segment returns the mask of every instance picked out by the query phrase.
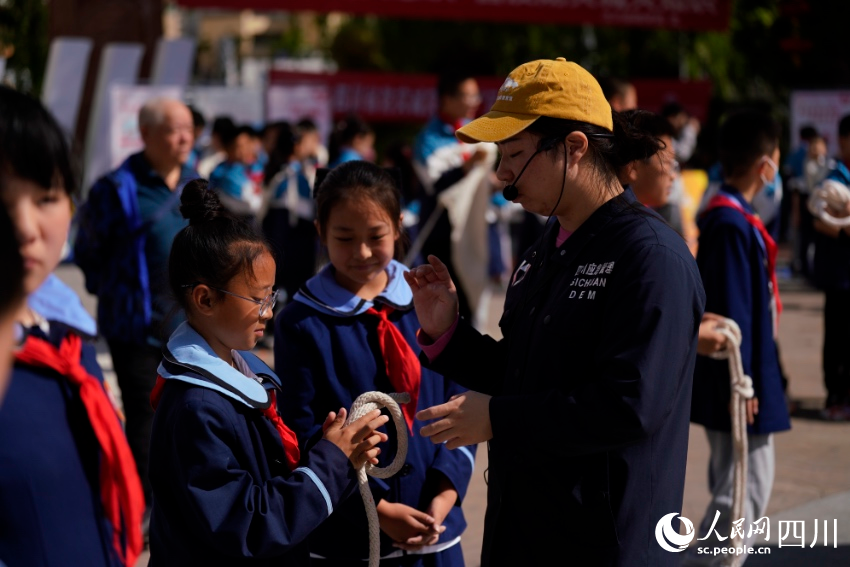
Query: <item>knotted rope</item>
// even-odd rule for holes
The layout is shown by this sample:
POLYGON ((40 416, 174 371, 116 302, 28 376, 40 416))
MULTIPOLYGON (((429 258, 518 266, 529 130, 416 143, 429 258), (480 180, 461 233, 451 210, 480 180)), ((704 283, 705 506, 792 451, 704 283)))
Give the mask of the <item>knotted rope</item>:
MULTIPOLYGON (((729 359, 731 402, 730 408, 731 412, 734 456, 732 521, 743 517, 745 512, 748 454, 746 400, 755 397, 751 378, 744 373, 740 349, 742 335, 738 324, 731 319, 726 318, 716 324, 715 330, 726 337, 727 343, 724 349, 710 355, 714 359, 729 359)), ((744 557, 730 554, 726 556, 725 564, 734 567, 741 564, 744 557)))
POLYGON ((366 463, 357 470, 359 488, 367 515, 370 541, 369 567, 378 567, 380 560, 380 529, 378 516, 374 499, 368 484, 368 476, 385 479, 391 477, 399 471, 405 462, 408 448, 408 431, 406 421, 398 404, 410 402, 410 395, 406 393, 398 393, 388 394, 374 391, 362 394, 355 400, 350 409, 346 425, 375 409, 386 407, 391 415, 396 428, 398 444, 394 460, 387 466, 382 468, 366 463))
POLYGON ((809 198, 807 205, 809 210, 815 217, 832 226, 839 228, 850 226, 850 216, 840 217, 836 217, 830 214, 829 210, 845 211, 850 199, 850 189, 840 182, 830 179, 826 179, 819 184, 813 191, 809 198))

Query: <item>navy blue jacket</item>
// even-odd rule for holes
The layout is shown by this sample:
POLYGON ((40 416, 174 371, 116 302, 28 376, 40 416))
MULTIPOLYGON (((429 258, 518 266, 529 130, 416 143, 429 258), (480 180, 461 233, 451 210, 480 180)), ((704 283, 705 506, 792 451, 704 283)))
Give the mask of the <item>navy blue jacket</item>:
MULTIPOLYGON (((378 341, 377 329, 378 317, 364 313, 374 303, 357 297, 335 283, 333 268, 329 265, 306 284, 278 317, 275 326, 275 366, 287 395, 281 406, 282 415, 304 445, 319 429, 329 409, 349 408, 357 396, 368 391, 394 392, 387 376, 378 341)), ((466 526, 461 507, 474 466, 475 447, 462 447, 452 451, 420 436, 417 431, 426 424, 414 419, 413 435, 409 435, 408 455, 402 470, 391 479, 369 479, 375 502, 384 499, 424 510, 436 494, 435 485, 440 473, 452 482, 459 495, 458 501, 444 522, 446 529, 435 548, 459 539, 466 526)), ((327 522, 311 535, 311 551, 322 557, 356 559, 364 559, 369 557, 367 519, 361 498, 351 498, 344 503, 327 522)), ((415 338, 420 326, 412 305, 412 293, 402 274, 406 267, 393 261, 388 268, 390 283, 375 302, 395 309, 389 318, 400 330, 416 354, 420 350, 415 338)), ((434 372, 423 368, 417 408, 422 409, 441 403, 466 390, 434 372)), ((395 427, 388 427, 389 442, 380 456, 381 466, 387 466, 394 457, 397 444, 395 427)), ((381 555, 400 554, 392 545, 392 540, 382 532, 381 555)))
MULTIPOLYGON (((836 239, 815 230, 815 250, 813 276, 817 286, 826 291, 839 290, 850 290, 850 237, 842 229, 836 239)), ((844 163, 838 162, 836 168, 829 173, 827 177, 850 187, 850 171, 844 163)))
MULTIPOLYGON (((757 230, 749 224, 741 213, 730 207, 718 207, 703 214, 698 221, 700 232, 697 261, 706 291, 706 310, 734 320, 740 327, 742 334, 741 354, 744 373, 752 377, 756 396, 759 400, 759 412, 749 433, 764 434, 790 429, 790 422, 781 382, 781 375, 773 328, 773 319, 769 286, 770 278, 765 267, 766 253, 757 230)), ((691 420, 712 430, 731 431, 731 417, 729 412, 730 382, 728 361, 698 356, 694 379, 694 389, 691 420)), ((746 211, 753 213, 753 209, 734 187, 726 185, 721 188, 722 194, 739 202, 746 211)))
MULTIPOLYGON (((16 363, 0 413, 0 547, 0 560, 10 567, 77 567, 120 567, 121 563, 112 546, 112 529, 104 517, 100 493, 99 446, 77 388, 53 371, 16 363)), ((89 374, 102 381, 102 373, 96 361, 95 347, 84 341, 81 362, 89 374)), ((36 329, 33 333, 58 346, 71 328, 51 320, 48 336, 36 329)))
MULTIPOLYGON (((159 373, 166 380, 153 422, 150 452, 150 478, 154 496, 150 531, 151 567, 196 565, 213 566, 309 565, 309 554, 305 542, 308 534, 324 521, 356 485, 356 476, 345 454, 324 438, 302 453, 298 468, 289 472, 280 438, 272 423, 260 413, 271 404, 267 390, 280 388, 277 377, 257 357, 246 352, 237 352, 261 382, 240 373, 215 355, 203 339, 186 322, 180 326, 169 341, 159 373)), ((278 392, 279 400, 288 394, 278 392)))
POLYGON ((679 557, 660 548, 653 531, 662 516, 681 510, 688 442, 691 384, 698 327, 704 309, 704 294, 695 262, 683 240, 661 218, 638 203, 630 189, 600 207, 558 248, 554 247, 559 225, 551 223, 538 244, 528 251, 511 280, 500 325, 504 338, 499 341, 481 334, 462 320, 444 351, 429 366, 469 388, 492 396, 489 413, 494 437, 490 440, 488 499, 482 555, 482 566, 562 565, 567 557, 577 565, 604 565, 656 567, 678 565, 679 557))

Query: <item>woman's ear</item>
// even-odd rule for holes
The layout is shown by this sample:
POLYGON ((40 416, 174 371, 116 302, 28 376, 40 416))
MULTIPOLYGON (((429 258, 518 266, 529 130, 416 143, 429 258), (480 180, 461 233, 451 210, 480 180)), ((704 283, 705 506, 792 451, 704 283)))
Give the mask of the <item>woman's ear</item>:
POLYGON ((320 241, 322 245, 326 245, 324 236, 322 232, 320 224, 317 219, 315 220, 314 221, 314 226, 317 232, 320 241))
POLYGON ((198 284, 192 289, 191 298, 191 302, 196 312, 202 315, 207 316, 212 313, 214 303, 215 303, 211 288, 204 284, 198 284))
POLYGON ((567 163, 567 167, 577 164, 585 155, 588 149, 588 140, 585 134, 579 131, 573 131, 565 137, 567 155, 565 157, 567 163))

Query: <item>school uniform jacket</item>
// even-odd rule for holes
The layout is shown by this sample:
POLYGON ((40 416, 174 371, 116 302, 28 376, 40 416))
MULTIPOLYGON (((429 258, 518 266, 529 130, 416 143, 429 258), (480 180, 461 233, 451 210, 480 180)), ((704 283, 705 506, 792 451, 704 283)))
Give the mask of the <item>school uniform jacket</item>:
POLYGON ((554 245, 559 225, 550 223, 540 242, 527 252, 510 282, 500 325, 504 338, 499 341, 479 333, 462 319, 444 350, 427 365, 469 388, 493 396, 489 405, 493 437, 489 444, 488 500, 482 555, 482 566, 551 565, 561 564, 659 567, 678 564, 680 558, 658 546, 654 533, 657 522, 666 514, 681 511, 688 441, 691 386, 697 335, 705 300, 696 264, 684 242, 661 218, 638 203, 630 189, 600 207, 558 248, 554 245))
MULTIPOLYGON (((113 532, 106 518, 101 500, 100 448, 78 388, 52 370, 16 362, 0 414, 0 561, 11 567, 72 567, 82 565, 89 567, 120 567, 122 563, 112 544, 113 532)), ((46 334, 41 328, 33 328, 32 333, 58 347, 68 333, 84 334, 63 323, 51 320, 46 334)), ((92 377, 103 381, 94 346, 87 337, 83 344, 80 363, 92 377)))
MULTIPOLYGON (((766 268, 766 250, 758 232, 739 211, 729 207, 717 207, 706 212, 698 220, 700 233, 697 263, 704 282, 707 300, 706 310, 732 319, 739 325, 742 334, 741 357, 744 372, 752 378, 755 394, 759 401, 759 411, 752 426, 748 426, 749 433, 766 434, 790 429, 790 421, 782 385, 771 305, 770 278, 766 268)), ((730 382, 728 361, 699 356, 696 365, 692 411, 692 421, 714 431, 731 431, 731 418, 729 410, 730 382)), ((724 184, 719 193, 735 200, 751 215, 754 210, 735 188, 724 184)))
MULTIPOLYGON (((419 325, 412 303, 412 292, 401 275, 407 268, 394 260, 388 267, 389 282, 386 289, 372 302, 354 296, 335 282, 331 264, 305 284, 275 321, 275 365, 287 395, 280 406, 284 421, 294 430, 303 446, 319 429, 328 411, 351 406, 358 395, 368 391, 395 392, 387 377, 377 335, 378 317, 364 313, 370 307, 386 306, 395 309, 388 318, 400 330, 415 353, 420 351, 415 338, 419 325)), ((414 419, 406 462, 398 474, 386 480, 370 478, 370 486, 376 502, 384 499, 424 510, 435 495, 434 484, 441 473, 452 482, 459 495, 458 502, 443 523, 447 528, 436 545, 423 551, 435 552, 457 543, 466 526, 461 507, 474 466, 475 446, 450 450, 419 435, 419 429, 426 424, 414 419)), ((367 518, 361 498, 351 498, 341 505, 330 519, 311 535, 311 551, 317 555, 330 558, 366 559, 369 555, 367 518)), ((466 390, 434 372, 423 368, 417 408, 421 409, 445 402, 452 396, 466 390)), ((389 444, 382 445, 381 466, 387 466, 394 458, 397 445, 395 426, 387 426, 389 444)), ((392 546, 392 542, 382 531, 381 556, 402 554, 392 546)))
MULTIPOLYGON (((232 351, 244 360, 258 379, 249 378, 216 356, 200 335, 184 322, 170 338, 158 373, 166 380, 153 422, 150 455, 150 477, 154 497, 150 531, 151 567, 197 565, 212 566, 305 565, 309 563, 305 539, 356 487, 355 473, 344 453, 329 441, 321 439, 301 454, 301 462, 293 472, 287 466, 282 443, 273 423, 260 413, 270 405, 269 389, 279 390, 279 381, 272 371, 251 353, 232 351)), ((288 394, 278 391, 279 401, 288 394)))

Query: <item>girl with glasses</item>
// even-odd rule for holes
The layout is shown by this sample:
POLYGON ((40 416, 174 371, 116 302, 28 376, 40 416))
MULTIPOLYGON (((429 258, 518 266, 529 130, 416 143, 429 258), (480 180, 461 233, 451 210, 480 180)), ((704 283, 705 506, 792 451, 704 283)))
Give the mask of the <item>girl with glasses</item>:
POLYGON ((253 226, 227 212, 203 179, 189 182, 181 196, 181 212, 190 224, 175 237, 169 260, 170 286, 188 318, 168 340, 151 400, 156 409, 151 438, 150 474, 154 497, 151 521, 151 566, 186 565, 302 565, 309 561, 304 541, 309 533, 325 520, 356 484, 355 469, 367 461, 377 463, 378 443, 387 436, 374 430, 388 421, 377 409, 345 427, 346 409, 328 413, 311 444, 300 451, 295 435, 278 414, 278 404, 289 396, 272 370, 250 351, 261 337, 274 305, 275 261, 266 242, 253 226))

